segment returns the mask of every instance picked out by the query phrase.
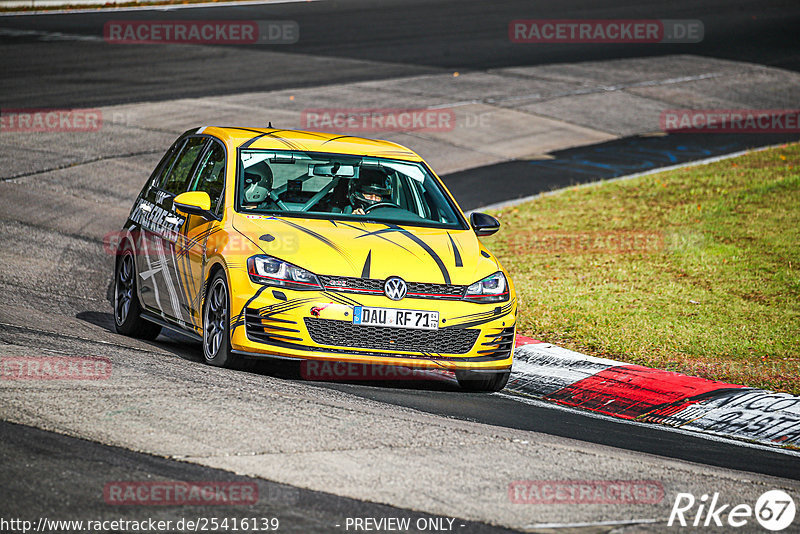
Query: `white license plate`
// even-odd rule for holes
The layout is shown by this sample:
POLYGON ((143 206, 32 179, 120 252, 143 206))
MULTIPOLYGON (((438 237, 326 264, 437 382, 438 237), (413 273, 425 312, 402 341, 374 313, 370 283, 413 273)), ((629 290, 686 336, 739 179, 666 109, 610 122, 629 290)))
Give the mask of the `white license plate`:
POLYGON ((426 311, 386 308, 380 308, 356 306, 353 313, 353 324, 357 325, 384 326, 402 328, 433 330, 438 330, 439 313, 434 311, 426 311))

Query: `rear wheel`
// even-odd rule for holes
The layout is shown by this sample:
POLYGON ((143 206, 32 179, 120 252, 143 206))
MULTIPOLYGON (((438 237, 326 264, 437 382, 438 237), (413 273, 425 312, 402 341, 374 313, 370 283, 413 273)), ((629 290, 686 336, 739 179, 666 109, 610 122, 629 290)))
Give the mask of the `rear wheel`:
POLYGON ((239 362, 239 358, 232 352, 230 344, 229 303, 229 295, 226 277, 224 271, 218 271, 212 278, 209 284, 204 306, 203 319, 203 350, 206 363, 220 367, 235 367, 239 362))
POLYGON ((467 391, 476 392, 494 392, 501 391, 506 385, 510 375, 510 371, 496 372, 460 371, 456 371, 456 377, 461 388, 467 391))
POLYGON ((136 288, 136 278, 133 254, 130 248, 126 246, 117 262, 114 287, 114 316, 116 332, 125 335, 142 339, 151 340, 155 339, 161 331, 161 326, 147 321, 141 317, 141 306, 138 300, 136 288))

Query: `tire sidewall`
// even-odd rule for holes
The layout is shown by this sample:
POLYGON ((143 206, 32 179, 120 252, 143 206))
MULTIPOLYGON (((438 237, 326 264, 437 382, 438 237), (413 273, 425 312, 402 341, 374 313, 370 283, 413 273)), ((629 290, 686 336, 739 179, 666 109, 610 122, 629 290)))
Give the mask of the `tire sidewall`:
POLYGON ((125 246, 122 251, 116 263, 116 267, 114 273, 114 288, 113 311, 115 327, 118 333, 129 333, 133 328, 139 313, 138 299, 136 281, 136 270, 135 261, 133 261, 133 254, 129 246, 125 246), (126 318, 120 323, 118 319, 117 309, 118 297, 119 272, 127 256, 131 256, 132 278, 132 291, 131 300, 126 318))
POLYGON ((207 290, 203 305, 203 340, 202 347, 204 359, 207 364, 217 366, 228 366, 231 362, 230 331, 230 292, 224 271, 219 271, 212 277, 207 290), (210 305, 210 301, 209 297, 218 284, 223 284, 226 297, 226 326, 223 330, 223 339, 216 353, 212 355, 207 351, 207 329, 205 328, 206 318, 210 305))

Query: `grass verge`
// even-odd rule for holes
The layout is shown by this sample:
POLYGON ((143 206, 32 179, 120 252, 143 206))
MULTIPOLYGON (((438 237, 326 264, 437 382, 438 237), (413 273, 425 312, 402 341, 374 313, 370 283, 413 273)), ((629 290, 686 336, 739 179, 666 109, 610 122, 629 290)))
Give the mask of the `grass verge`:
POLYGON ((749 386, 800 394, 800 144, 792 144, 706 165, 665 172, 628 180, 571 189, 495 212, 505 228, 487 243, 513 275, 520 303, 518 333, 587 353, 656 368, 749 386))

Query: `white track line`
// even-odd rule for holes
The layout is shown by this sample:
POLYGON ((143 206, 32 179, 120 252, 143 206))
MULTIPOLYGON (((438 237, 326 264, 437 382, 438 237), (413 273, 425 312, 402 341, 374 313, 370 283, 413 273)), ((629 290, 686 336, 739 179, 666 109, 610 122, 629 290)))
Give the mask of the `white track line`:
POLYGON ((599 526, 621 526, 643 524, 652 524, 667 520, 651 519, 632 519, 630 520, 604 521, 575 523, 540 523, 528 525, 522 528, 529 529, 549 529, 572 528, 581 528, 599 526))

